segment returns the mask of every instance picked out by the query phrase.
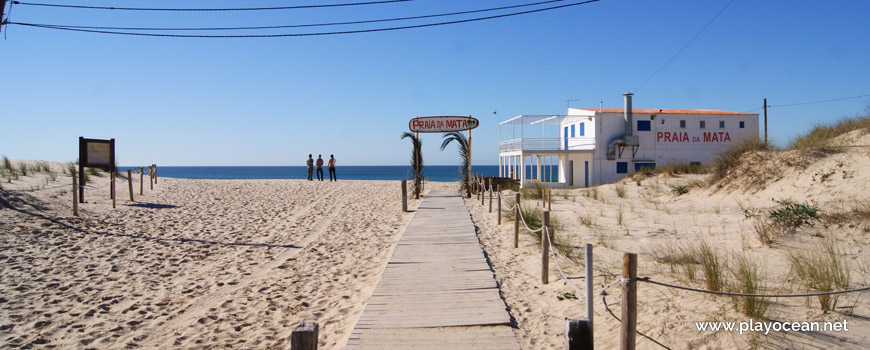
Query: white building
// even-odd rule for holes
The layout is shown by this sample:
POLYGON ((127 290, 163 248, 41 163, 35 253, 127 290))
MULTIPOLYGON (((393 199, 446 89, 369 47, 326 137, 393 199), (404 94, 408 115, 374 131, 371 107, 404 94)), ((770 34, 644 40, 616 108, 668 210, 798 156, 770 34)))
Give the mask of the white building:
POLYGON ((518 178, 524 183, 530 180, 537 180, 552 187, 578 186, 585 187, 611 183, 645 167, 653 168, 670 164, 708 163, 721 152, 743 140, 758 137, 758 114, 731 112, 712 110, 662 109, 635 109, 631 107, 632 94, 626 93, 624 109, 603 109, 569 108, 566 115, 522 115, 500 123, 500 135, 499 154, 500 176, 518 178))

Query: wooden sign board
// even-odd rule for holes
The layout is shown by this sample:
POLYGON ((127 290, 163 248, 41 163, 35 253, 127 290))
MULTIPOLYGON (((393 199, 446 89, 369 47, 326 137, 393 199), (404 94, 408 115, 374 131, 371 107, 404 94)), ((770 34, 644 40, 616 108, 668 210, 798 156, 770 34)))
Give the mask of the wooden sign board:
POLYGON ((82 167, 90 167, 103 168, 108 170, 112 170, 115 164, 114 143, 114 139, 106 140, 80 138, 79 139, 79 150, 80 158, 79 160, 82 167))
POLYGON ((478 120, 470 116, 432 116, 428 117, 418 117, 414 118, 409 121, 409 128, 412 132, 427 133, 459 132, 476 128, 479 124, 478 120))

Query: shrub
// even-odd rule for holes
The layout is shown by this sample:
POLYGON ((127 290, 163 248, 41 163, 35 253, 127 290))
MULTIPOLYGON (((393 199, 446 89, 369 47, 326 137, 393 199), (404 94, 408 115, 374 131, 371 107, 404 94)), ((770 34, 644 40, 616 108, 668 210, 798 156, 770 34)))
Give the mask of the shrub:
POLYGON ((544 194, 545 188, 540 182, 532 180, 534 181, 528 181, 526 186, 521 190, 521 194, 523 199, 540 199, 544 198, 544 194))
POLYGON ((689 192, 690 186, 688 185, 677 185, 679 186, 674 186, 671 188, 671 192, 675 193, 679 196, 680 196, 689 192))
POLYGON ((784 201, 780 202, 783 206, 783 207, 769 211, 769 217, 779 224, 784 226, 797 228, 804 224, 809 223, 811 220, 818 219, 818 208, 807 203, 799 204, 784 201))
POLYGON ((617 185, 616 183, 615 190, 618 198, 625 198, 626 194, 626 189, 624 184, 620 183, 618 183, 617 185))

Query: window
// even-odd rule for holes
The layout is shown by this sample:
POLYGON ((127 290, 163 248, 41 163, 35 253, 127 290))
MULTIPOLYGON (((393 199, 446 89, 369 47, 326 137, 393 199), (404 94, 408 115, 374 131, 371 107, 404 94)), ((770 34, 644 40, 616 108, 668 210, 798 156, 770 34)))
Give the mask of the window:
POLYGON ((651 122, 646 120, 638 120, 637 123, 637 131, 650 131, 651 129, 651 122))
POLYGON ((570 137, 575 137, 575 125, 571 125, 570 133, 570 137))
POLYGON ((642 169, 647 169, 650 171, 655 170, 655 163, 635 163, 634 166, 635 172, 641 172, 644 170, 642 169))
POLYGON ((627 166, 627 162, 617 162, 616 165, 616 172, 619 174, 627 174, 628 170, 627 172, 628 167, 627 166))
POLYGON ((680 128, 686 128, 686 121, 684 120, 680 120, 680 128))
POLYGON ((745 124, 744 124, 745 122, 744 121, 740 121, 739 124, 739 128, 742 128, 740 129, 744 128, 745 124))
POLYGON ((719 127, 720 129, 724 129, 725 127, 725 121, 719 121, 719 127))
POLYGON ((585 123, 580 122, 580 130, 579 135, 581 136, 585 136, 585 123))
POLYGON ((701 129, 705 129, 706 127, 706 121, 702 121, 704 120, 700 121, 700 127, 701 129))

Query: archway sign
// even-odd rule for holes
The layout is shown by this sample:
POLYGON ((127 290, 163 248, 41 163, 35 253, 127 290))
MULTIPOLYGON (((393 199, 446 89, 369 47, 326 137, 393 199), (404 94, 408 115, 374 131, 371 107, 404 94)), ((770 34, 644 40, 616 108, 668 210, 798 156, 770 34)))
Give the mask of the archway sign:
POLYGON ((470 183, 472 177, 471 146, 471 130, 479 126, 479 121, 470 116, 441 116, 415 117, 409 121, 409 128, 412 132, 419 133, 434 133, 457 132, 468 130, 468 180, 470 183))

